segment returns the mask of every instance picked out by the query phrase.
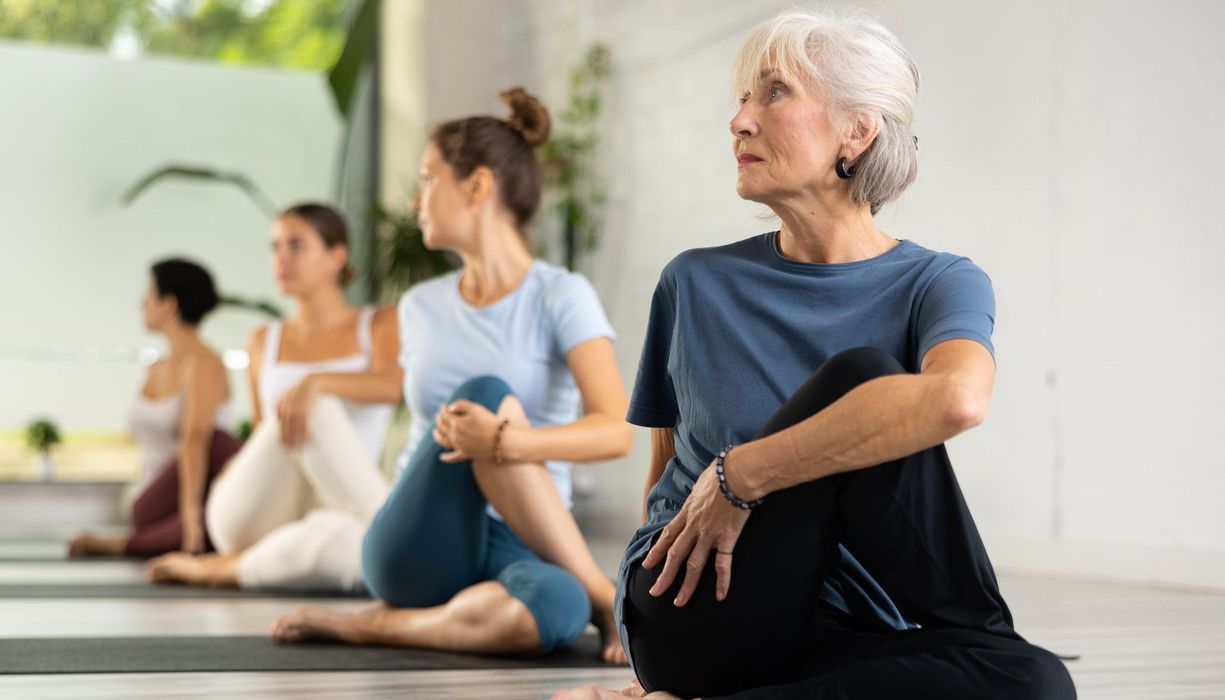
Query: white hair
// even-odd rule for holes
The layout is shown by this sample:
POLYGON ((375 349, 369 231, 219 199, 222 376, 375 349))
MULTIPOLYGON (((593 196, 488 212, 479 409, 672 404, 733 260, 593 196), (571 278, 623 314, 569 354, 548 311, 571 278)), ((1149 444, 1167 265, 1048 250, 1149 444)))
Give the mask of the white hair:
POLYGON ((758 26, 741 49, 732 72, 737 97, 746 94, 760 82, 763 71, 774 70, 784 83, 814 85, 829 102, 828 110, 838 128, 848 129, 856 118, 872 120, 880 130, 869 148, 854 163, 855 173, 849 184, 852 202, 869 205, 874 215, 882 205, 899 197, 917 175, 917 142, 911 127, 920 74, 911 56, 887 28, 861 13, 838 13, 810 10, 785 11, 758 26))

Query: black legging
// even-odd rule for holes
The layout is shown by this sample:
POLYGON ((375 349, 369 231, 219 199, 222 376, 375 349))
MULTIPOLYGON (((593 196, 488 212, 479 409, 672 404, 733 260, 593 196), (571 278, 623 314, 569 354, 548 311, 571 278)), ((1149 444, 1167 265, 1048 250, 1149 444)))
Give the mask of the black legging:
MULTIPOLYGON (((1015 698, 1057 700, 1075 697, 1075 688, 1063 663, 1052 654, 1023 640, 1013 629, 1011 615, 999 591, 993 569, 956 480, 943 444, 895 461, 802 484, 770 494, 750 516, 734 550, 730 591, 724 602, 715 601, 713 556, 689 602, 681 609, 671 605, 683 577, 658 599, 648 594, 663 565, 649 571, 636 564, 630 570, 624 616, 635 669, 646 690, 665 690, 687 697, 855 699, 892 698, 1015 698), (841 541, 921 629, 898 632, 853 618, 820 601, 818 595, 841 541)), ((895 358, 875 348, 856 348, 833 356, 813 374, 765 425, 758 437, 775 433, 817 413, 860 384, 881 376, 905 373, 895 358)))

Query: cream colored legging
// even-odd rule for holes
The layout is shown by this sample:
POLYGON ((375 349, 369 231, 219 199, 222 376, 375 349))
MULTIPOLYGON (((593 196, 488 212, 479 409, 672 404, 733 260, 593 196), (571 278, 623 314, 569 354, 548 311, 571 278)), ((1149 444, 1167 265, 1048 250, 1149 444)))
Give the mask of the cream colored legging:
POLYGON ((310 415, 307 440, 298 450, 288 450, 280 441, 280 426, 275 416, 264 418, 254 433, 214 483, 206 507, 206 523, 213 545, 222 554, 239 553, 238 576, 240 588, 361 591, 361 543, 366 529, 388 495, 389 486, 373 462, 338 398, 322 395, 310 415))

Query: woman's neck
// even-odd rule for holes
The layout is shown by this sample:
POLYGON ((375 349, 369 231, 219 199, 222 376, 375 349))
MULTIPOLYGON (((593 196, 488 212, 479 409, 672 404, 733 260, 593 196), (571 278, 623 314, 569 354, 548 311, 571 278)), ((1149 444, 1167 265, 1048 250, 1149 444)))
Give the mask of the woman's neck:
POLYGON ((176 324, 162 331, 169 346, 171 359, 188 356, 195 352, 202 345, 197 328, 181 323, 176 324))
POLYGON ((516 228, 504 222, 489 225, 477 238, 477 244, 470 250, 458 251, 464 264, 460 280, 460 292, 465 301, 475 306, 485 306, 493 303, 508 295, 522 283, 534 261, 521 235, 516 228))
POLYGON ((344 298, 340 288, 335 286, 328 286, 297 296, 297 313, 294 319, 311 330, 326 330, 349 323, 351 319, 352 309, 344 298))
POLYGON ((852 206, 847 203, 814 201, 810 199, 793 206, 775 206, 774 210, 782 222, 778 242, 780 254, 790 259, 810 263, 845 263, 868 259, 882 254, 899 243, 877 227, 868 206, 852 206))

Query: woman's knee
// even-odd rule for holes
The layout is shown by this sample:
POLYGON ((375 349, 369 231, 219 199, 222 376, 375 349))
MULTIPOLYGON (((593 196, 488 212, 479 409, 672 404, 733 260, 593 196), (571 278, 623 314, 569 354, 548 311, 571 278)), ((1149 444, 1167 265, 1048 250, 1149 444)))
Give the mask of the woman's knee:
POLYGON ((546 652, 571 645, 581 636, 591 618, 591 604, 588 595, 576 578, 561 567, 536 560, 522 560, 508 566, 500 572, 497 579, 511 596, 522 602, 532 616, 539 636, 541 651, 546 652))
POLYGON ((1037 647, 1032 647, 1030 652, 1025 655, 1021 663, 1018 675, 1027 679, 1018 689, 1016 693, 1007 696, 1013 700, 1075 700, 1076 696, 1075 686, 1064 662, 1051 652, 1037 647))
POLYGON ((830 357, 822 366, 820 371, 834 373, 860 383, 884 376, 906 373, 906 371, 896 358, 881 349, 869 346, 862 346, 841 351, 830 357))
POLYGON ((455 389, 448 401, 467 400, 481 405, 493 412, 497 412, 504 398, 513 395, 513 391, 507 382, 501 378, 493 375, 482 375, 468 380, 455 389))

